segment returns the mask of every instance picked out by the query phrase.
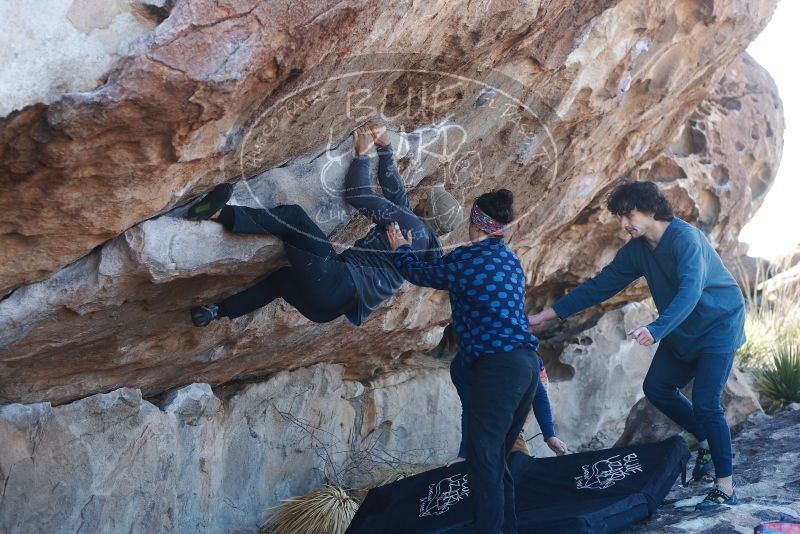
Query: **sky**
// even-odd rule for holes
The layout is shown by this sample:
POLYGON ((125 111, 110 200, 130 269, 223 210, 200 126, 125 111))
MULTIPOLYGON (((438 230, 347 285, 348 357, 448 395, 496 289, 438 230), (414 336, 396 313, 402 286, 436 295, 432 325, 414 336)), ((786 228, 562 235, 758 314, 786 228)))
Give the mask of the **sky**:
POLYGON ((740 240, 750 245, 748 255, 774 259, 800 245, 800 141, 800 77, 797 54, 800 50, 800 34, 796 24, 800 17, 800 0, 781 0, 773 17, 765 29, 746 50, 757 62, 768 70, 776 83, 783 103, 786 127, 784 138, 783 156, 773 185, 760 209, 740 234, 740 240))

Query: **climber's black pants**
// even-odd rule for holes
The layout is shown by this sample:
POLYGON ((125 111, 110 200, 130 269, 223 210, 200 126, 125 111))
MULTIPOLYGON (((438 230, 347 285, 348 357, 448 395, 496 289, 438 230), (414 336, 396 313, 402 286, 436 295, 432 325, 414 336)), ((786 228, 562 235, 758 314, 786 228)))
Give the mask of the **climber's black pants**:
POLYGON ((225 206, 222 210, 218 221, 233 233, 274 235, 282 239, 291 266, 279 269, 251 287, 220 302, 220 315, 235 318, 242 316, 268 304, 278 297, 282 298, 310 320, 319 323, 329 322, 341 315, 355 303, 356 289, 346 265, 341 261, 324 233, 310 218, 299 205, 280 205, 268 210, 236 206, 225 206))
POLYGON ((535 352, 527 349, 516 349, 508 352, 481 356, 470 367, 470 394, 468 411, 467 460, 473 472, 472 499, 475 507, 475 527, 478 534, 517 534, 516 525, 514 483, 506 462, 507 457, 523 426, 531 406, 532 399, 538 385, 538 360, 535 352))

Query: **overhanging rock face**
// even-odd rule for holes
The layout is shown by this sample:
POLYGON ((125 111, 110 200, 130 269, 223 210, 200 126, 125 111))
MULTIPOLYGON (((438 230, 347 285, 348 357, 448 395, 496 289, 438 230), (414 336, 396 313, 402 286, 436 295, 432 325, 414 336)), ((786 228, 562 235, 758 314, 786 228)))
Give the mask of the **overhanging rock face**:
MULTIPOLYGON (((275 239, 227 235, 214 224, 185 222, 181 205, 221 181, 237 182, 236 203, 253 204, 300 203, 342 247, 364 232, 366 224, 340 201, 341 180, 351 152, 347 133, 370 114, 381 114, 393 132, 412 202, 421 202, 427 185, 446 182, 466 204, 486 189, 509 186, 515 193, 520 218, 509 239, 529 274, 529 306, 541 306, 596 271, 624 240, 614 220, 600 208, 610 186, 627 177, 655 178, 676 202, 680 214, 707 230, 723 252, 735 248, 735 236, 763 199, 780 158, 783 123, 780 101, 769 77, 741 52, 771 16, 775 1, 668 1, 424 3, 409 12, 405 3, 323 2, 309 4, 178 2, 164 21, 139 41, 98 89, 15 112, 0 123, 0 286, 7 297, 0 302, 0 402, 63 402, 126 385, 151 396, 191 382, 221 384, 236 378, 252 378, 322 362, 342 362, 349 378, 361 378, 402 365, 407 356, 435 348, 450 317, 444 294, 407 286, 358 330, 342 319, 323 325, 311 324, 280 301, 244 318, 196 330, 189 322, 187 308, 240 290, 285 261, 275 239)), ((464 228, 447 238, 448 247, 464 242, 464 228)))

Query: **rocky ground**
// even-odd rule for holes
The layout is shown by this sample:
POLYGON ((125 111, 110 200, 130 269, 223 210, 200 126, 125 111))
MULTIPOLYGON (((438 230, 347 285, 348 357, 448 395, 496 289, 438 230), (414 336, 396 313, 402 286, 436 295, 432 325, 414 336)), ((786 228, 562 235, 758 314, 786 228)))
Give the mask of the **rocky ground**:
POLYGON ((701 498, 709 483, 689 483, 686 488, 677 483, 656 516, 641 525, 628 529, 632 533, 702 533, 707 534, 752 533, 755 526, 764 521, 779 519, 783 514, 800 518, 800 449, 797 442, 800 437, 800 409, 790 409, 773 416, 756 413, 745 422, 734 439, 734 470, 740 504, 705 513, 696 512, 693 507, 701 498))

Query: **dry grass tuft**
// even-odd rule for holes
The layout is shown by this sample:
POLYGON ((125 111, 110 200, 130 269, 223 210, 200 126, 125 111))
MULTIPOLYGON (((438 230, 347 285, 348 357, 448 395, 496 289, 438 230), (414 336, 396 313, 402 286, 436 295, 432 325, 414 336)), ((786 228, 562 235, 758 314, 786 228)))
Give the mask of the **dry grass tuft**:
POLYGON ((276 512, 260 530, 260 534, 343 534, 349 525, 359 506, 358 502, 354 499, 343 489, 339 487, 329 485, 320 490, 313 491, 305 495, 284 500, 277 508, 276 512))

